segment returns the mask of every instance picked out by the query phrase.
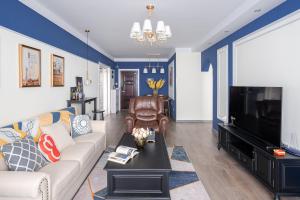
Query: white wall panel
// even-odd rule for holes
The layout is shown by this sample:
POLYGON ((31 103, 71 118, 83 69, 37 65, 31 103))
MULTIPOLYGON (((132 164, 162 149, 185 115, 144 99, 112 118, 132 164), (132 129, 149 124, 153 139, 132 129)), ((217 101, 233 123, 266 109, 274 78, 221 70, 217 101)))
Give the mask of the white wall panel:
POLYGON ((233 68, 234 74, 234 84, 240 86, 279 86, 283 87, 283 105, 282 128, 282 140, 285 144, 289 144, 294 147, 300 149, 300 120, 299 116, 300 110, 300 12, 291 15, 263 29, 257 31, 250 35, 235 42, 233 46, 233 58, 234 64, 233 68), (294 138, 293 142, 290 138, 294 138))
POLYGON ((201 57, 200 53, 186 53, 176 52, 176 116, 177 120, 181 121, 188 120, 194 121, 203 120, 212 120, 212 71, 206 72, 202 72, 200 65, 201 61, 201 57))
POLYGON ((217 115, 218 119, 224 121, 224 122, 228 122, 228 72, 228 45, 217 50, 217 115))
MULTIPOLYGON (((57 110, 66 107, 66 100, 70 98, 70 87, 75 86, 75 77, 78 76, 85 77, 86 73, 86 60, 82 58, 28 37, 1 27, 0 28, 0 35, 1 41, 0 45, 1 59, 0 63, 1 67, 0 82, 1 80, 0 95, 0 126, 6 125, 12 122, 29 118, 45 112, 57 110), (41 75, 42 86, 34 88, 19 88, 19 68, 18 45, 23 44, 41 49, 41 61, 42 66, 41 75), (65 87, 51 87, 50 80, 50 55, 53 53, 65 57, 65 87)), ((91 86, 84 86, 86 96, 97 96, 98 92, 97 93, 98 88, 97 84, 98 78, 98 64, 90 62, 89 66, 90 72, 90 77, 93 82, 91 86)), ((87 111, 91 110, 93 106, 92 104, 88 104, 87 111)))

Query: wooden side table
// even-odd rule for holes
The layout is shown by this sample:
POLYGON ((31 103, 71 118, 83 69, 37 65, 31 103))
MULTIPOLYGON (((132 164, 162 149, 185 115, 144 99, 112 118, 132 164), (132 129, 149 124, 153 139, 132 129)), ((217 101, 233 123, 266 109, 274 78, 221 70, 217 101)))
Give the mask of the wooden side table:
MULTIPOLYGON (((98 110, 97 109, 97 103, 96 99, 98 98, 95 97, 87 97, 82 99, 76 100, 67 100, 67 106, 70 107, 72 103, 73 104, 80 104, 81 106, 81 112, 82 114, 86 114, 86 103, 89 103, 94 102, 94 111, 98 110)), ((95 119, 95 116, 94 117, 95 119)))

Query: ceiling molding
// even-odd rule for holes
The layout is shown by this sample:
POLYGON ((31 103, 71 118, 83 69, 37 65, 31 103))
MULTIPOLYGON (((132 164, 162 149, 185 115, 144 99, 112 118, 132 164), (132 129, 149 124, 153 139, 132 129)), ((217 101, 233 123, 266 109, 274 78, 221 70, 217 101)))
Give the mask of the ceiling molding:
MULTIPOLYGON (((84 31, 84 29, 82 33, 80 32, 72 26, 65 21, 59 16, 44 6, 39 3, 38 1, 34 1, 20 0, 21 4, 22 3, 31 9, 35 11, 49 20, 65 30, 83 42, 86 43, 86 36, 84 31)), ((96 43, 91 40, 89 42, 89 46, 93 47, 95 49, 112 60, 114 60, 114 57, 108 53, 103 49, 96 44, 96 43)))
POLYGON ((115 58, 114 61, 117 62, 150 62, 148 61, 153 62, 167 62, 170 60, 167 58, 149 58, 151 59, 147 58, 115 58))

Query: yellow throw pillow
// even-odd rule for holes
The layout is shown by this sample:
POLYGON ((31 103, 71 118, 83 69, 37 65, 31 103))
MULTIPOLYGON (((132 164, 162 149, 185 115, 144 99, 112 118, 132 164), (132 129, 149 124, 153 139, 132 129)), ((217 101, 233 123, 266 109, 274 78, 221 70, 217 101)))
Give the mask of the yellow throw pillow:
POLYGON ((74 115, 68 111, 60 111, 60 120, 66 127, 69 133, 71 130, 71 124, 70 115, 74 115))

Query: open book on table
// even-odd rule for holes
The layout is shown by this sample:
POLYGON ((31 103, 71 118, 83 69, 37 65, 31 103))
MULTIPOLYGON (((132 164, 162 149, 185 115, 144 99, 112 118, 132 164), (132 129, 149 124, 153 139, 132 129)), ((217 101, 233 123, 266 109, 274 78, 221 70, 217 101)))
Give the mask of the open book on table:
POLYGON ((117 162, 115 163, 125 164, 132 158, 136 155, 138 154, 138 152, 136 148, 129 147, 121 145, 117 147, 116 151, 109 154, 108 161, 117 162))

